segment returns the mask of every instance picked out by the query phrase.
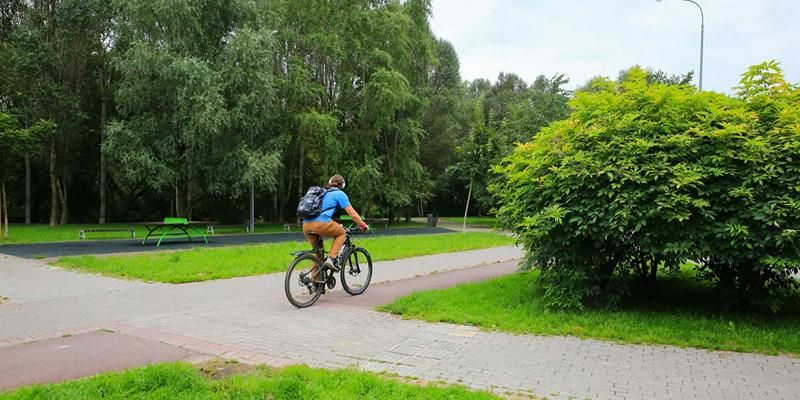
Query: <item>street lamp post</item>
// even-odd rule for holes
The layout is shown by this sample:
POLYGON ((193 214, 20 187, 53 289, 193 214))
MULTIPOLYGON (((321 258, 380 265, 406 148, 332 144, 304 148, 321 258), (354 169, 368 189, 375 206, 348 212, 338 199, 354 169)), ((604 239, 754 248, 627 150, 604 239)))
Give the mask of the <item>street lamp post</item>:
MULTIPOLYGON (((704 40, 704 14, 702 8, 699 3, 693 0, 682 0, 684 1, 692 3, 697 6, 700 11, 701 19, 701 28, 700 51, 700 60, 699 81, 699 88, 702 92, 703 74, 703 62, 704 40)), ((661 2, 664 0, 657 0, 657 2, 661 2)))

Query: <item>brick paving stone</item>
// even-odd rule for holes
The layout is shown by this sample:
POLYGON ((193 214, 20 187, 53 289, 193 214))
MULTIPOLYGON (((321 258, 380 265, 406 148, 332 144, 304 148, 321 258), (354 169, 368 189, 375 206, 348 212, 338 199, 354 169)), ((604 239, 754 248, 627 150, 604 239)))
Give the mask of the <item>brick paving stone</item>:
MULTIPOLYGON (((134 336, 153 339, 211 355, 237 358, 244 362, 281 366, 297 363, 329 368, 355 367, 368 371, 386 371, 427 380, 441 380, 478 389, 525 393, 553 399, 659 399, 742 398, 765 399, 800 399, 800 360, 794 358, 720 352, 662 346, 625 345, 570 337, 548 337, 485 332, 473 327, 406 320, 367 309, 329 303, 301 310, 293 308, 283 297, 283 274, 278 274, 181 285, 148 284, 114 280, 105 291, 102 284, 107 278, 76 274, 36 264, 28 259, 15 265, 12 257, 0 258, 0 272, 13 272, 15 283, 25 281, 25 268, 34 269, 29 279, 40 279, 53 272, 52 278, 31 286, 43 290, 21 302, 0 305, 0 346, 41 337, 53 337, 59 332, 79 332, 103 327, 134 336), (60 279, 68 286, 80 286, 86 277, 86 288, 59 291, 60 279)), ((438 271, 456 269, 520 257, 519 249, 510 247, 469 252, 468 257, 433 256, 375 264, 375 282, 392 281, 438 271)), ((9 283, 0 280, 0 294, 9 283)))

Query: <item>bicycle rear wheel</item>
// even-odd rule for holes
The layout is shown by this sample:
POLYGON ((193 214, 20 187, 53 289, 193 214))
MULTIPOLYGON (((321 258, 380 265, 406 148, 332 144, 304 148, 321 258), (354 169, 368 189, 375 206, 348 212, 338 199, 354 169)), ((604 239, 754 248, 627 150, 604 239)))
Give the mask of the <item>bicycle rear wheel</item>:
POLYGON ((304 254, 297 257, 290 265, 287 271, 285 279, 285 291, 287 298, 292 305, 299 308, 303 308, 311 306, 317 301, 321 294, 323 289, 324 283, 314 281, 321 280, 323 266, 321 261, 315 256, 311 254, 304 254))
POLYGON ((363 293, 367 288, 371 280, 373 266, 370 254, 363 248, 355 248, 349 255, 344 264, 340 266, 341 270, 340 275, 342 285, 345 291, 351 295, 358 295, 363 293))

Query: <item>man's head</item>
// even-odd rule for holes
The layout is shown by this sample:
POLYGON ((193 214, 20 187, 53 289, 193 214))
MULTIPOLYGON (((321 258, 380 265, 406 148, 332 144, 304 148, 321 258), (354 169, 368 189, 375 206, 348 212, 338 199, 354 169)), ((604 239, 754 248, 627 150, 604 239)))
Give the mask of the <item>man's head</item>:
POLYGON ((334 174, 329 180, 328 184, 332 187, 336 187, 340 189, 344 189, 346 185, 344 178, 340 175, 338 174, 334 174))

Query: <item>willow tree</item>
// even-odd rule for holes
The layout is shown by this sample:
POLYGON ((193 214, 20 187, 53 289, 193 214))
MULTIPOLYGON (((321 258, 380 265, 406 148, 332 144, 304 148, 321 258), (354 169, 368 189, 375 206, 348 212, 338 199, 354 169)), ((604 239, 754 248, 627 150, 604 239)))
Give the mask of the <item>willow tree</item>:
POLYGON ((272 130, 281 136, 284 168, 278 190, 284 194, 275 208, 280 219, 289 202, 305 191, 308 181, 317 184, 330 173, 338 172, 348 177, 348 192, 363 212, 369 203, 378 206, 379 212, 393 214, 398 209, 407 209, 428 192, 428 176, 419 162, 420 143, 425 136, 421 123, 430 93, 430 72, 435 61, 435 41, 428 25, 430 2, 426 0, 405 1, 385 0, 314 1, 277 1, 272 4, 281 21, 276 36, 279 40, 275 61, 277 117, 272 130))
POLYGON ((264 139, 272 92, 269 47, 272 31, 258 5, 247 1, 202 1, 177 3, 170 1, 121 0, 116 3, 119 8, 119 45, 125 48, 116 64, 120 75, 115 97, 120 117, 111 124, 104 150, 122 165, 122 178, 128 182, 143 182, 161 194, 174 194, 174 213, 179 216, 192 216, 192 197, 222 192, 235 196, 248 182, 268 184, 274 178, 277 160, 264 139))

